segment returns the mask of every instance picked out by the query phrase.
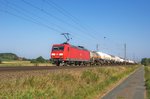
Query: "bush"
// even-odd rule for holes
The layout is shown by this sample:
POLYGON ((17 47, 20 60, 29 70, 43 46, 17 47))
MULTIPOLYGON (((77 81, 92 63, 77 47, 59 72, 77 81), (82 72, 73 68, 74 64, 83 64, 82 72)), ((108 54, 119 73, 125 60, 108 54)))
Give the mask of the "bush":
POLYGON ((21 59, 24 61, 29 61, 31 60, 24 57, 21 59))
POLYGON ((0 58, 0 63, 1 65, 2 61, 0 58))
POLYGON ((37 58, 36 61, 41 63, 45 63, 47 61, 41 56, 37 58))
POLYGON ((146 66, 150 65, 150 58, 144 58, 141 60, 141 64, 142 64, 146 66))
POLYGON ((35 59, 33 59, 32 58, 31 63, 45 63, 47 61, 41 56, 35 59))
POLYGON ((12 53, 0 53, 0 58, 4 60, 18 60, 19 58, 16 54, 12 53))
POLYGON ((145 83, 147 94, 147 99, 150 99, 150 67, 145 67, 145 83))
POLYGON ((33 60, 32 58, 31 63, 39 63, 34 59, 33 60))

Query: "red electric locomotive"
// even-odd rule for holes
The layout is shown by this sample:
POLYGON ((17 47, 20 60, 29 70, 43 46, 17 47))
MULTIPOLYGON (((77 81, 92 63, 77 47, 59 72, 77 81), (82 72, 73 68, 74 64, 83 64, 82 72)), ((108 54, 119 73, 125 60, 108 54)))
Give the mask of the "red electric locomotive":
POLYGON ((51 59, 53 60, 54 64, 56 64, 58 66, 61 64, 65 64, 63 65, 67 64, 69 65, 73 64, 78 65, 83 64, 87 64, 90 60, 90 52, 82 47, 83 46, 77 46, 79 47, 71 45, 68 43, 64 43, 62 44, 57 44, 53 45, 51 53, 51 59))

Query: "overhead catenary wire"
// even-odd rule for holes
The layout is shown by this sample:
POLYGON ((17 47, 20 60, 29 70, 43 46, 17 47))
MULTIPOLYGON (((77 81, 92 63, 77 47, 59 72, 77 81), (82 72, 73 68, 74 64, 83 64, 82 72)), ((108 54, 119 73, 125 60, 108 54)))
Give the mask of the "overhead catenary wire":
MULTIPOLYGON (((87 35, 88 35, 93 38, 96 39, 98 39, 94 36, 96 35, 91 35, 96 33, 94 32, 96 31, 92 32, 92 34, 89 33, 90 34, 87 34, 88 32, 87 27, 86 29, 87 26, 82 25, 80 21, 74 16, 63 8, 58 5, 52 1, 50 0, 45 0, 45 3, 46 1, 48 5, 52 6, 59 12, 65 16, 70 18, 72 22, 73 22, 77 25, 83 30, 86 32, 86 36, 87 35)), ((89 28, 90 27, 88 27, 88 28, 89 28)), ((83 33, 84 33, 84 32, 83 31, 83 33)))
MULTIPOLYGON (((43 0, 45 1, 41 0, 44 2, 46 2, 47 5, 48 3, 48 5, 53 7, 59 12, 63 15, 67 17, 69 18, 67 19, 71 19, 72 23, 73 22, 82 29, 87 31, 85 32, 89 31, 87 30, 86 29, 81 23, 80 25, 81 22, 74 16, 66 10, 60 6, 56 4, 56 3, 51 0, 43 0)), ((94 38, 96 37, 92 37, 94 36, 92 35, 89 36, 94 38)), ((88 35, 87 32, 86 35, 88 35)), ((79 37, 78 34, 77 36, 79 37)), ((83 33, 85 33, 84 31, 83 33)), ((83 38, 82 37, 82 39, 83 39, 83 38)), ((87 42, 86 41, 86 43, 87 43, 87 42)))
MULTIPOLYGON (((34 18, 31 17, 24 14, 20 11, 18 9, 16 9, 8 5, 6 6, 14 10, 15 11, 19 13, 20 13, 25 16, 17 15, 17 14, 11 12, 6 10, 0 10, 0 11, 19 18, 28 21, 28 22, 32 22, 33 23, 44 27, 49 29, 55 31, 55 32, 60 32, 59 30, 56 29, 51 27, 46 24, 44 24, 34 19, 34 18), (26 17, 23 17, 26 16, 26 17), (27 17, 29 17, 27 18, 27 17)), ((6 3, 0 2, 4 4, 6 3)))
POLYGON ((64 29, 60 26, 54 23, 50 22, 50 21, 39 16, 35 14, 30 12, 23 8, 11 2, 9 2, 6 0, 7 2, 7 4, 8 2, 10 6, 11 5, 15 7, 17 9, 22 10, 20 11, 25 12, 29 15, 31 15, 38 18, 39 19, 47 22, 53 25, 54 26, 58 27, 60 29, 58 30, 64 31, 66 29, 64 29))
POLYGON ((8 14, 16 17, 29 22, 42 26, 54 31, 59 32, 59 31, 46 25, 38 23, 29 19, 23 17, 15 14, 11 12, 2 10, 0 8, 0 12, 7 13, 8 14))
MULTIPOLYGON (((22 12, 23 11, 18 11, 21 9, 19 8, 20 9, 16 8, 12 8, 11 6, 11 8, 20 14, 21 13, 21 15, 24 15, 20 18, 24 17, 28 17, 23 19, 28 19, 26 20, 31 21, 39 25, 42 25, 43 26, 51 29, 58 32, 59 31, 61 34, 61 31, 60 30, 56 30, 57 29, 52 28, 49 26, 45 24, 43 24, 43 23, 38 21, 34 18, 28 15, 26 15, 23 13, 22 12)), ((81 40, 85 39, 86 38, 82 38, 84 37, 80 35, 75 35, 76 37, 81 38, 81 40)), ((38 9, 38 10, 47 12, 47 11, 43 10, 45 9, 41 10, 43 9, 39 10, 41 9, 39 7, 35 8, 38 9)), ((10 14, 11 13, 11 16, 13 14, 14 16, 14 13, 10 12, 10 13, 8 12, 6 12, 10 14)), ((10 2, 8 7, 8 5, 7 4, 8 8, 10 6, 10 2)), ((23 8, 22 10, 26 12, 23 8)), ((37 16, 35 16, 39 18, 41 17, 37 16)), ((86 43, 87 43, 87 41, 83 41, 86 43)), ((13 4, 13 6, 17 6, 15 5, 13 4)), ((18 15, 15 16, 20 17, 18 15)), ((36 7, 35 5, 34 8, 36 7)), ((31 12, 30 15, 32 14, 31 12)), ((49 13, 45 13, 47 14, 49 13)), ((30 6, 31 6, 31 5, 30 4, 30 6)))
MULTIPOLYGON (((70 26, 79 31, 82 33, 86 32, 81 29, 69 23, 54 15, 45 10, 40 8, 41 7, 38 7, 27 1, 23 0, 22 0, 24 3, 42 12, 51 17, 52 17, 57 20, 69 26, 70 26)), ((96 39, 91 36, 88 37, 91 38, 93 40, 94 40, 96 39)), ((88 35, 87 33, 86 35, 88 35)), ((80 35, 80 34, 79 33, 79 35, 80 35)))
POLYGON ((42 8, 41 10, 41 8, 36 6, 31 3, 24 0, 22 0, 24 3, 34 8, 39 10, 49 16, 52 17, 57 20, 70 26, 72 26, 75 28, 77 27, 74 27, 73 25, 61 19, 53 14, 50 13, 42 8))
POLYGON ((45 1, 48 5, 53 7, 59 12, 65 16, 70 18, 71 20, 72 21, 81 27, 84 28, 83 25, 82 25, 79 23, 77 18, 76 18, 71 14, 67 11, 61 7, 57 5, 57 4, 52 1, 48 1, 50 0, 46 1, 45 1))
MULTIPOLYGON (((47 25, 37 21, 37 20, 35 21, 35 18, 25 15, 26 17, 29 17, 28 20, 30 20, 30 21, 32 20, 32 21, 34 21, 34 23, 35 23, 39 25, 39 24, 45 27, 48 27, 49 28, 50 26, 47 25)), ((75 35, 76 37, 81 38, 82 41, 84 38, 82 36, 79 35, 75 35)), ((41 17, 35 15, 35 17, 42 19, 41 17)), ((58 32, 59 31, 60 33, 62 32, 60 30, 57 30, 55 29, 55 31, 57 31, 58 32)), ((33 13, 28 12, 30 15, 32 14, 33 15, 33 13)), ((17 10, 18 13, 18 9, 15 8, 15 10, 17 10)), ((23 11, 27 12, 27 11, 22 9, 23 11)), ((19 14, 21 12, 22 13, 22 11, 19 11, 19 14)), ((83 42, 87 43, 86 41, 83 42)), ((45 9, 42 8, 43 10, 45 9)), ((57 25, 58 28, 59 26, 57 25)), ((9 3, 10 6, 10 3, 9 3)), ((8 6, 8 3, 7 6, 8 6)), ((20 10, 20 8, 19 9, 20 10)), ((53 30, 53 29, 51 28, 53 30)), ((71 33, 73 33, 71 32, 71 33)), ((14 5, 14 4, 13 4, 14 5)), ((16 5, 15 6, 16 6, 16 5)), ((14 9, 14 8, 13 8, 14 9)), ((24 15, 24 14, 23 15, 24 15)), ((24 16, 23 16, 24 17, 24 16)), ((63 30, 63 29, 62 29, 63 30)), ((83 32, 84 33, 84 32, 83 32)))
MULTIPOLYGON (((43 26, 57 32, 61 33, 61 31, 55 29, 48 26, 49 25, 42 24, 36 20, 34 19, 36 18, 32 18, 32 17, 25 14, 22 12, 28 12, 29 15, 33 15, 35 14, 31 13, 20 7, 19 7, 15 4, 10 3, 10 2, 7 2, 7 7, 10 8, 12 9, 10 10, 13 10, 17 12, 18 13, 16 14, 11 12, 10 11, 2 10, 1 11, 1 12, 8 13, 8 14, 16 17, 24 20, 27 21, 34 23, 38 25, 43 26), (14 7, 11 7, 12 4, 14 7), (21 17, 20 15, 16 15, 19 14, 21 14, 21 17), (9 3, 9 5, 8 4, 9 3)), ((79 39, 80 38, 81 40, 80 36, 76 35, 75 36, 79 39)), ((44 19, 42 18, 35 15, 37 17, 41 19, 44 19)), ((86 44, 86 40, 85 42, 82 38, 82 42, 83 40, 86 44)))
POLYGON ((81 22, 77 18, 67 11, 69 12, 54 2, 54 1, 51 0, 49 1, 49 0, 44 0, 43 2, 46 2, 46 4, 48 4, 49 6, 54 7, 57 11, 64 15, 64 16, 68 17, 68 19, 71 19, 72 22, 74 22, 75 24, 78 25, 80 28, 87 32, 83 32, 85 34, 86 33, 86 35, 87 35, 91 37, 97 42, 99 43, 99 40, 97 40, 97 38, 95 37, 95 34, 96 32, 95 31, 86 25, 82 25, 81 22), (91 35, 89 32, 88 29, 92 30, 93 32, 92 33, 93 35, 91 35), (87 29, 87 27, 89 28, 87 29), (94 36, 93 36, 94 35, 94 36))
MULTIPOLYGON (((18 11, 21 10, 21 9, 17 9, 13 7, 10 7, 10 3, 9 4, 7 4, 7 7, 11 8, 11 10, 13 10, 19 13, 19 14, 21 14, 21 15, 17 15, 18 14, 13 13, 6 10, 5 12, 4 10, 1 10, 1 12, 4 12, 22 19, 36 24, 51 29, 51 30, 61 33, 62 31, 55 29, 55 28, 50 27, 49 25, 45 24, 42 23, 42 22, 39 22, 39 21, 32 17, 27 15, 26 14, 22 13, 22 11, 18 11)), ((41 17, 35 15, 36 17, 40 19, 41 17)), ((45 11, 43 7, 41 11, 43 11, 44 10, 45 11)), ((81 36, 75 35, 76 36, 80 37, 81 36)), ((23 11, 28 12, 26 10, 23 11)), ((31 12, 29 15, 32 14, 31 12)), ((82 39, 84 39, 81 37, 82 39)), ((88 43, 85 41, 86 43, 88 43)), ((23 9, 22 9, 23 10, 23 9)), ((33 14, 34 15, 34 14, 33 14)))
POLYGON ((86 25, 82 25, 80 21, 70 13, 68 11, 62 8, 61 6, 58 5, 54 1, 45 0, 46 4, 48 4, 49 6, 54 7, 59 12, 65 16, 68 17, 68 19, 71 19, 72 22, 74 22, 75 24, 78 25, 81 29, 84 30, 85 32, 83 32, 85 34, 89 36, 92 37, 92 40, 94 39, 98 43, 100 42, 99 39, 97 39, 97 36, 95 35, 96 32, 92 29, 86 25), (92 30, 93 31, 92 34, 90 34, 88 29, 92 30), (87 28, 88 27, 88 29, 87 28), (96 36, 96 37, 95 36, 96 36))

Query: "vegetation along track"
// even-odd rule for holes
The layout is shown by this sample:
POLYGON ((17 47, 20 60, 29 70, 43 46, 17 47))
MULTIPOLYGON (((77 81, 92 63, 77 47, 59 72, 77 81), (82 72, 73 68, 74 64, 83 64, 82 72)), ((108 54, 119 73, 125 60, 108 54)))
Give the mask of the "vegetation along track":
MULTIPOLYGON (((85 68, 89 67, 87 68, 91 67, 89 68, 96 67, 101 67, 99 66, 87 66, 83 65, 81 66, 58 66, 60 67, 56 66, 22 66, 10 67, 12 66, 6 67, 0 67, 0 72, 4 72, 15 71, 26 71, 39 70, 52 70, 63 69, 67 69, 80 68, 85 68)), ((122 66, 120 65, 115 65, 117 66, 109 66, 111 67, 122 66)), ((106 67, 106 66, 100 66, 102 67, 106 67)), ((108 65, 107 68, 108 67, 109 67, 108 65)))
POLYGON ((98 67, 94 66, 96 67, 82 68, 67 69, 47 70, 26 71, 12 72, 0 72, 0 99, 6 99, 4 98, 13 99, 23 98, 28 99, 35 99, 37 98, 44 99, 48 98, 53 99, 95 99, 100 96, 105 92, 109 90, 111 85, 118 82, 121 79, 127 76, 137 68, 139 67, 135 66, 118 66, 111 67, 113 66, 102 67, 98 67))

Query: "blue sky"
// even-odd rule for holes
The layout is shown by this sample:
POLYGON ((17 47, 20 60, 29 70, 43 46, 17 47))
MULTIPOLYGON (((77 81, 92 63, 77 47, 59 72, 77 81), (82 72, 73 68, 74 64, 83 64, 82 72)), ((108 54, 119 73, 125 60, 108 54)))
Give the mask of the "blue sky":
POLYGON ((91 50, 96 50, 96 44, 100 45, 99 46, 99 50, 103 52, 115 55, 124 56, 124 50, 123 46, 126 42, 127 48, 127 57, 131 59, 139 60, 141 58, 146 57, 150 57, 150 45, 149 47, 150 38, 149 40, 150 34, 150 0, 0 0, 0 52, 11 52, 15 53, 21 57, 34 58, 41 56, 48 59, 50 57, 50 53, 52 45, 57 43, 61 43, 65 41, 64 37, 60 34, 65 32, 69 32, 71 34, 72 40, 69 42, 74 45, 82 45, 91 50))

